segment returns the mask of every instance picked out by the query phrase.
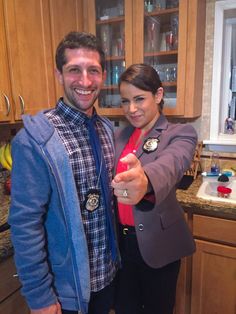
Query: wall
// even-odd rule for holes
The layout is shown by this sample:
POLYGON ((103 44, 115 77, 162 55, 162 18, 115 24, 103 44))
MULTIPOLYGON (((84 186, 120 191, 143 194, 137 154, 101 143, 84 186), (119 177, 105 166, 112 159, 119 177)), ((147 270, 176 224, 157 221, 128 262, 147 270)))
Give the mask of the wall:
POLYGON ((206 22, 205 45, 205 50, 204 73, 204 78, 202 96, 202 114, 200 118, 193 124, 198 132, 199 139, 203 140, 205 139, 209 139, 210 133, 211 98, 212 82, 212 76, 213 56, 214 34, 214 14, 215 4, 216 0, 206 0, 206 22))

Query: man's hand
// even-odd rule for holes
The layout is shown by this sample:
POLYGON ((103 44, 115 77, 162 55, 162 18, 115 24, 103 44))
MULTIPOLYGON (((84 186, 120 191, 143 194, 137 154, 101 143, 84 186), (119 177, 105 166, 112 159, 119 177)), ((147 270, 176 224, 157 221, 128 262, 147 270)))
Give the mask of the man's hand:
POLYGON ((121 159, 121 162, 128 166, 128 170, 118 174, 115 176, 112 182, 112 186, 114 189, 114 194, 117 196, 118 202, 125 204, 134 205, 138 203, 144 196, 147 192, 148 183, 148 179, 142 167, 140 162, 134 154, 131 153, 121 159))
POLYGON ((61 307, 59 303, 57 303, 52 305, 51 305, 47 307, 36 310, 32 310, 31 308, 30 314, 62 314, 61 309, 61 307))

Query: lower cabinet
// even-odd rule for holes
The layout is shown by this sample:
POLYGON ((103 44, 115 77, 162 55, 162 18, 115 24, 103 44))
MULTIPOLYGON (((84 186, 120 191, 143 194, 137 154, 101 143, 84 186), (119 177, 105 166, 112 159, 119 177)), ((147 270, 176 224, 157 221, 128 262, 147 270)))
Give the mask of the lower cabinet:
POLYGON ((206 241, 196 240, 197 247, 197 251, 193 259, 192 293, 191 314, 205 314, 209 313, 220 314, 234 314, 236 306, 236 248, 224 245, 214 243, 210 243, 206 241))
POLYGON ((191 314, 206 314, 210 313, 219 314, 234 314, 236 307, 236 221, 224 219, 209 217, 198 215, 193 215, 193 233, 196 240, 196 244, 197 248, 196 252, 193 256, 192 275, 191 308, 191 314))
MULTIPOLYGON (((236 221, 194 214, 193 216, 186 217, 195 239, 196 245, 196 251, 194 255, 183 259, 181 265, 180 273, 177 284, 176 303, 174 314, 234 314, 236 306, 236 221)), ((0 264, 0 314, 29 314, 30 312, 26 304, 25 300, 20 293, 20 283, 18 279, 15 275, 16 271, 12 256, 0 264)))
MULTIPOLYGON (((186 257, 181 260, 181 265, 180 272, 178 278, 176 294, 176 300, 175 305, 174 314, 186 314, 190 313, 191 293, 191 283, 192 261, 192 256, 188 257, 186 257)), ((192 220, 192 216, 191 216, 186 213, 185 214, 185 218, 188 224, 191 225, 190 222, 192 220)))
POLYGON ((183 258, 181 262, 181 266, 177 284, 176 297, 176 301, 175 305, 174 314, 189 314, 190 312, 191 300, 191 277, 192 261, 192 257, 186 257, 188 258, 183 258))
POLYGON ((236 304, 236 221, 194 214, 187 216, 186 214, 186 219, 193 233, 196 244, 196 251, 193 256, 182 259, 180 272, 177 284, 176 301, 174 314, 235 314, 236 304))
POLYGON ((24 298, 20 293, 20 289, 21 285, 18 279, 15 275, 16 275, 16 271, 13 259, 13 256, 0 263, 0 274, 1 278, 0 283, 0 314, 29 314, 30 312, 28 308, 24 298))

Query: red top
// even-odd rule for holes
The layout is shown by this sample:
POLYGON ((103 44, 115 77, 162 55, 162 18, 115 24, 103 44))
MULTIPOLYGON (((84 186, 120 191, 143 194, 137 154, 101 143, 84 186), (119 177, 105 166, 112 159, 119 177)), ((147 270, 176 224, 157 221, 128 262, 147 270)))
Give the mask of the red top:
MULTIPOLYGON (((124 157, 128 154, 131 153, 135 153, 139 147, 141 142, 141 140, 139 140, 141 133, 141 129, 136 128, 129 139, 129 140, 125 147, 120 156, 120 159, 124 157)), ((120 203, 118 203, 118 206, 119 220, 122 225, 125 225, 134 226, 134 219, 132 211, 132 207, 133 206, 120 203)), ((120 173, 127 170, 127 166, 124 164, 119 160, 117 166, 116 173, 120 173)), ((146 198, 153 202, 154 198, 152 197, 148 197, 146 198)))
MULTIPOLYGON (((127 170, 127 166, 121 162, 120 163, 120 159, 126 156, 127 154, 132 153, 137 150, 137 149, 140 144, 140 140, 138 144, 137 142, 141 134, 141 129, 136 128, 130 137, 128 142, 124 148, 120 156, 120 158, 118 162, 116 172, 120 173, 127 170)), ((118 203, 118 206, 119 220, 121 224, 126 225, 134 226, 134 219, 132 211, 132 207, 133 206, 120 203, 118 203)))

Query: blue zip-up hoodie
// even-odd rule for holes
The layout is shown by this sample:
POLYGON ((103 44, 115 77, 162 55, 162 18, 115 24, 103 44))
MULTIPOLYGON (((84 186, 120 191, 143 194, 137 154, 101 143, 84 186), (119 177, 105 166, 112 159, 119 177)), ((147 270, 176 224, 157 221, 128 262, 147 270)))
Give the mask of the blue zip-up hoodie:
MULTIPOLYGON (((87 313, 88 304, 90 296, 90 276, 88 252, 87 244, 80 211, 80 207, 72 170, 66 150, 54 128, 42 112, 33 117, 29 116, 23 116, 24 126, 12 140, 12 151, 13 165, 11 177, 12 181, 11 202, 9 217, 9 223, 11 227, 11 236, 15 252, 15 261, 19 277, 22 283, 22 293, 26 298, 31 309, 37 309, 45 307, 55 303, 59 300, 63 309, 76 310, 80 313, 87 313)), ((109 120, 99 117, 106 128, 113 143, 113 131, 109 120)))

